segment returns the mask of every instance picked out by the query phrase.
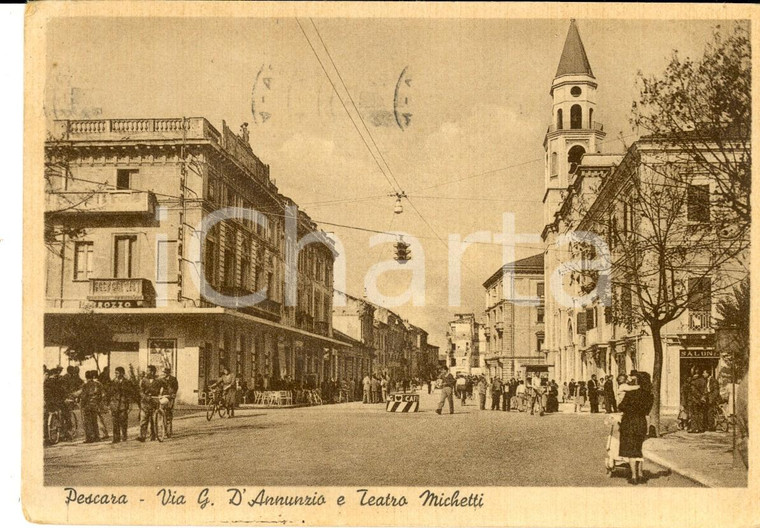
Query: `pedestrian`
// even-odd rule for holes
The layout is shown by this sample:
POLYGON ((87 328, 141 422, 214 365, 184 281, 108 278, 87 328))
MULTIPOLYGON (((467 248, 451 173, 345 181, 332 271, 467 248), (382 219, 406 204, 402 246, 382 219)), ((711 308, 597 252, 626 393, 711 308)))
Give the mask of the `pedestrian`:
POLYGON ((171 374, 171 368, 165 367, 163 370, 163 375, 162 379, 164 386, 163 394, 169 398, 169 403, 165 406, 165 410, 168 422, 172 423, 173 417, 173 412, 177 391, 178 393, 178 379, 171 374))
POLYGON ((462 374, 457 376, 455 388, 456 388, 456 392, 457 398, 461 399, 462 406, 466 406, 466 398, 467 394, 466 389, 466 380, 462 374))
POLYGON ((569 390, 568 383, 564 381, 562 389, 562 403, 568 402, 567 401, 569 397, 569 390))
POLYGON ((85 439, 84 443, 92 443, 100 441, 98 421, 98 416, 103 400, 104 395, 102 386, 97 379, 98 374, 96 370, 90 370, 85 373, 86 381, 81 390, 80 403, 85 433, 85 439))
POLYGON ((608 413, 612 413, 613 406, 616 402, 615 401, 614 388, 613 384, 612 375, 606 375, 603 387, 604 396, 605 412, 608 413))
POLYGON ((543 416, 544 414, 543 398, 544 394, 544 388, 542 384, 540 376, 534 376, 532 379, 531 395, 530 408, 530 414, 534 416, 535 405, 538 404, 539 410, 539 416, 543 416))
POLYGON ((585 383, 581 380, 576 383, 575 390, 576 395, 575 398, 574 412, 582 411, 586 401, 586 388, 585 383))
POLYGON ((499 410, 499 406, 503 387, 501 379, 496 377, 492 380, 491 389, 491 395, 492 401, 491 406, 491 410, 499 410))
POLYGON ((362 400, 363 404, 367 404, 371 403, 371 379, 369 375, 370 374, 366 374, 362 380, 363 392, 363 396, 362 400))
POLYGON ((576 383, 574 379, 571 379, 571 380, 568 385, 568 394, 569 400, 570 402, 574 402, 576 396, 576 392, 577 388, 576 383))
POLYGON ((453 391, 456 381, 449 371, 444 367, 442 367, 440 376, 441 382, 441 396, 435 413, 442 415, 442 410, 447 399, 448 399, 449 403, 450 414, 454 413, 453 391))
MULTIPOLYGON (((149 424, 151 424, 151 419, 155 411, 158 407, 158 402, 155 397, 160 395, 163 384, 156 376, 156 369, 155 365, 149 365, 148 370, 145 376, 140 382, 140 393, 141 397, 140 402, 140 434, 137 441, 145 442, 147 437, 149 424)), ((156 440, 155 431, 151 430, 151 440, 156 440)))
POLYGON ((474 385, 473 376, 467 376, 466 380, 465 389, 467 398, 472 399, 474 385))
POLYGON ((372 399, 372 403, 382 403, 382 396, 380 380, 377 376, 373 376, 371 381, 372 399))
POLYGON ((691 421, 691 427, 688 432, 693 433, 702 433, 706 430, 705 417, 705 410, 707 406, 707 384, 706 379, 700 376, 699 373, 695 373, 692 378, 690 389, 690 400, 692 412, 691 421))
POLYGON ((477 389, 479 400, 479 410, 485 410, 486 397, 487 391, 487 382, 485 376, 481 375, 478 380, 477 389))
POLYGON ((642 447, 647 435, 647 417, 653 405, 653 394, 651 384, 647 373, 634 371, 628 379, 628 386, 624 396, 619 404, 619 409, 623 412, 620 424, 620 439, 619 456, 628 460, 631 470, 631 479, 628 481, 635 485, 643 481, 643 458, 642 447))
POLYGON ((706 380, 707 405, 706 422, 705 422, 707 430, 712 431, 716 431, 715 420, 716 415, 719 411, 719 408, 721 401, 720 391, 718 383, 715 377, 706 370, 702 373, 706 380))
POLYGON ((384 375, 381 380, 381 392, 382 402, 387 402, 388 400, 388 381, 387 379, 384 375))
POLYGON ((590 380, 588 381, 587 388, 588 397, 590 405, 590 413, 599 413, 599 403, 598 384, 596 375, 592 375, 590 380))
POLYGON ((432 380, 428 379, 427 384, 428 394, 431 394, 432 392, 432 380))
POLYGON ((559 400, 558 402, 559 387, 555 380, 551 380, 548 391, 547 399, 546 412, 550 413, 559 412, 559 400))
POLYGON ((115 377, 110 384, 109 393, 109 401, 112 420, 113 443, 126 442, 127 438, 128 415, 130 407, 132 393, 132 389, 129 382, 125 377, 125 369, 120 366, 115 368, 115 377))

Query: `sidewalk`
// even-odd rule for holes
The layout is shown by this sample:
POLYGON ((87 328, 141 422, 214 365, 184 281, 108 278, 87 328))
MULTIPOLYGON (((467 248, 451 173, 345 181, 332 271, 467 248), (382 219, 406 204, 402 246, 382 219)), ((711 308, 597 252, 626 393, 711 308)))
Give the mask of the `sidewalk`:
POLYGON ((708 487, 747 487, 747 470, 738 458, 737 467, 733 467, 732 440, 732 433, 710 432, 694 434, 683 431, 667 433, 660 437, 647 439, 643 446, 643 453, 645 458, 672 471, 698 482, 708 487))

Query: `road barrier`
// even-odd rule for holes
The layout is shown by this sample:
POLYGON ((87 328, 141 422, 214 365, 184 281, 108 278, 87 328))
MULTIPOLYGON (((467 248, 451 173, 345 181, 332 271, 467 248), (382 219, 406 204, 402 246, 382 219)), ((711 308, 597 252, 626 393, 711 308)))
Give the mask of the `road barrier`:
POLYGON ((395 393, 390 395, 386 407, 386 412, 404 413, 417 412, 419 407, 419 395, 415 393, 395 393))

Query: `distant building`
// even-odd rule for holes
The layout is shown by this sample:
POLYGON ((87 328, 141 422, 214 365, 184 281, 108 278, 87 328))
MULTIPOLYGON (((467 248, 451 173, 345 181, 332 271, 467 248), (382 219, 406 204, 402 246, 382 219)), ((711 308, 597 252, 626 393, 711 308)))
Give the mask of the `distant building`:
POLYGON ((523 379, 535 373, 553 375, 554 365, 549 363, 544 352, 544 261, 543 254, 539 254, 507 264, 494 273, 483 285, 485 289, 486 307, 484 329, 486 343, 484 357, 485 369, 490 377, 523 379))
POLYGON ((480 331, 481 323, 477 322, 473 313, 455 314, 455 319, 449 322, 448 341, 447 366, 452 373, 479 374, 481 369, 480 348, 480 331))

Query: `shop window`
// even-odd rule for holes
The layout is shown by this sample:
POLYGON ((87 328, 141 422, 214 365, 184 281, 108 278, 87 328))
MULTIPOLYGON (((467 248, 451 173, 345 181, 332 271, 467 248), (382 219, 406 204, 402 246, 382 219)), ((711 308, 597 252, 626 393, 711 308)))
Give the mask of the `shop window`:
POLYGON ((687 199, 687 215, 688 221, 698 223, 708 223, 710 220, 710 196, 709 185, 689 185, 687 199))
POLYGON ((93 242, 75 242, 75 254, 74 277, 74 281, 86 281, 92 276, 93 254, 93 250, 94 246, 93 242))

